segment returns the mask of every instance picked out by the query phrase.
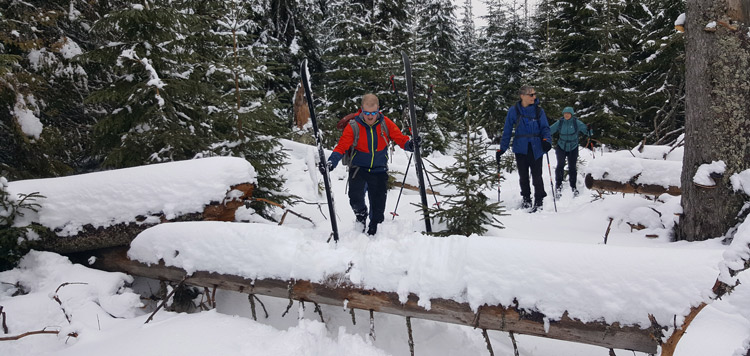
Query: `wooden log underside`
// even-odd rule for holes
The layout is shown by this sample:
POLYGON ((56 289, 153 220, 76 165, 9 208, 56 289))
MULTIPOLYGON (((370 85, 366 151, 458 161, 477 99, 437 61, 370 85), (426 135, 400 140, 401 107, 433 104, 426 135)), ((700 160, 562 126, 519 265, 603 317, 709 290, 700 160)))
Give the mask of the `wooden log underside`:
POLYGON ((397 293, 363 289, 344 282, 343 276, 332 276, 324 283, 295 280, 262 279, 252 280, 238 276, 198 271, 187 277, 184 270, 163 265, 148 265, 127 259, 125 247, 120 247, 89 252, 79 257, 86 259, 94 255, 96 259, 92 267, 108 271, 124 272, 133 275, 176 282, 184 280, 189 285, 211 288, 215 287, 238 292, 307 301, 336 306, 366 310, 436 321, 477 327, 482 329, 504 331, 600 346, 607 348, 633 350, 652 354, 656 352, 658 343, 651 328, 643 329, 636 326, 625 326, 600 322, 585 322, 569 318, 566 313, 561 320, 549 321, 545 332, 545 316, 538 312, 500 306, 481 306, 477 315, 468 304, 445 299, 432 299, 430 311, 418 306, 418 296, 410 294, 406 303, 401 303, 397 293))
POLYGON ((667 188, 659 185, 643 184, 637 184, 632 182, 623 183, 609 180, 599 179, 595 179, 588 173, 585 178, 585 184, 588 189, 600 191, 607 191, 639 194, 652 195, 657 196, 666 193, 675 196, 681 195, 680 187, 670 186, 667 188))

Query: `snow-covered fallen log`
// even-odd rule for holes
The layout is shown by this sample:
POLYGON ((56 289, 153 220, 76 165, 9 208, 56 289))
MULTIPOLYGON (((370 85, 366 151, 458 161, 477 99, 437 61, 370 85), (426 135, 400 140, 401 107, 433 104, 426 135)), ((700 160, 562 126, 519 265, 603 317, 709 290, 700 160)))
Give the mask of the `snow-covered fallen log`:
MULTIPOLYGON (((351 233, 343 236, 338 245, 326 244, 327 231, 287 228, 273 225, 208 222, 191 222, 159 225, 146 230, 132 242, 128 255, 133 262, 120 257, 115 269, 135 274, 178 281, 189 275, 187 283, 289 298, 289 287, 293 298, 468 325, 472 325, 478 313, 481 328, 510 331, 610 347, 654 352, 658 338, 652 339, 653 324, 665 326, 679 325, 689 308, 703 300, 703 291, 715 281, 720 252, 687 248, 631 247, 522 240, 489 236, 435 238, 417 233, 407 233, 398 237, 370 239, 363 234, 351 233)), ((109 263, 104 255, 96 263, 109 263)))
POLYGON ((482 329, 504 331, 600 346, 608 348, 631 350, 655 354, 658 345, 653 335, 653 329, 622 325, 618 323, 608 324, 602 321, 584 321, 570 318, 566 313, 558 320, 549 320, 544 314, 519 308, 514 306, 483 305, 475 312, 467 302, 461 303, 449 299, 437 298, 430 300, 430 309, 420 306, 420 297, 410 292, 405 302, 397 292, 385 292, 354 285, 346 281, 345 275, 331 275, 325 282, 312 282, 308 280, 282 279, 267 278, 263 279, 252 279, 240 276, 197 270, 189 274, 183 269, 166 265, 162 263, 149 265, 128 259, 125 247, 96 251, 93 255, 96 261, 91 267, 113 272, 122 272, 133 275, 209 288, 217 288, 251 294, 262 295, 357 309, 476 327, 482 329))
POLYGON ((590 161, 584 170, 586 176, 585 181, 587 188, 602 191, 610 191, 628 193, 635 193, 651 195, 659 195, 665 193, 672 195, 680 195, 680 178, 682 165, 683 147, 673 148, 669 146, 644 146, 641 151, 635 150, 614 152, 590 161))
POLYGON ((665 187, 660 185, 648 184, 638 184, 633 182, 637 180, 638 176, 633 177, 624 183, 616 181, 604 179, 594 179, 591 174, 587 174, 584 179, 586 187, 591 190, 639 194, 658 196, 665 193, 670 195, 677 196, 681 194, 681 189, 677 186, 671 186, 665 187))
POLYGON ((23 226, 34 223, 48 228, 52 233, 48 236, 41 236, 34 248, 63 253, 126 245, 142 231, 151 226, 169 221, 234 220, 234 213, 252 193, 256 179, 255 169, 245 159, 230 157, 213 157, 208 158, 166 163, 56 178, 15 181, 9 183, 9 192, 14 196, 36 192, 44 196, 35 202, 42 205, 38 212, 24 211, 24 215, 16 220, 16 225, 23 226))

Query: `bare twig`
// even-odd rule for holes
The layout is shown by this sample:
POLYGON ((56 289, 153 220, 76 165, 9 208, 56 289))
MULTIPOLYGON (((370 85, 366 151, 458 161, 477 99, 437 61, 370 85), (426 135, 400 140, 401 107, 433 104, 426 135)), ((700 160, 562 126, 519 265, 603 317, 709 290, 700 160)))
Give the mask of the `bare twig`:
POLYGON ((216 295, 217 287, 218 286, 214 285, 211 296, 211 305, 214 310, 216 307, 216 295))
POLYGON ((4 334, 8 334, 9 332, 9 330, 6 323, 6 314, 3 310, 3 308, 4 307, 0 306, 0 316, 2 319, 2 326, 4 334))
POLYGON ((255 306, 255 299, 254 301, 255 295, 253 294, 249 294, 248 297, 251 307, 251 313, 253 320, 257 321, 256 311, 255 306))
POLYGON ((72 323, 69 315, 65 309, 61 300, 58 295, 59 290, 63 287, 69 285, 77 284, 78 285, 85 285, 88 283, 78 282, 65 282, 67 283, 63 283, 55 290, 55 294, 51 298, 56 301, 60 306, 65 316, 68 323, 72 323))
POLYGON ((184 284, 185 280, 186 280, 187 276, 180 281, 176 287, 172 289, 172 290, 162 301, 152 313, 149 317, 144 324, 146 324, 150 322, 158 311, 163 307, 174 294, 179 287, 184 284))
POLYGON ((354 308, 350 308, 350 312, 352 320, 353 325, 356 325, 356 319, 355 315, 354 308))
POLYGON ((372 341, 375 341, 376 338, 375 333, 374 314, 374 310, 370 309, 369 311, 370 315, 370 330, 369 335, 372 341))
POLYGON ((513 333, 512 331, 508 333, 512 342, 512 344, 514 348, 514 356, 519 356, 519 352, 517 343, 513 333))
POLYGON ((319 316, 322 323, 325 323, 324 318, 322 313, 322 309, 321 309, 319 304, 315 302, 313 302, 315 307, 314 310, 319 316))
POLYGON ((408 343, 410 350, 410 356, 414 356, 414 343, 413 339, 411 321, 411 317, 406 316, 406 320, 408 335, 408 343))
POLYGON ((606 244, 608 239, 608 236, 610 232, 612 223, 613 222, 613 218, 609 218, 609 223, 607 229, 605 233, 604 240, 604 244, 606 244))
POLYGON ((254 201, 258 201, 267 203, 278 207, 285 210, 284 214, 278 225, 282 225, 286 216, 287 213, 291 213, 296 216, 309 222, 314 226, 315 226, 315 224, 311 219, 289 209, 283 205, 263 198, 252 198, 249 200, 254 201))
POLYGON ((484 337, 488 351, 489 351, 490 356, 494 356, 494 352, 488 335, 487 330, 483 328, 482 330, 482 334, 484 337))
POLYGON ((293 305, 293 288, 294 282, 295 281, 291 280, 288 283, 287 289, 288 295, 289 303, 285 311, 282 315, 283 318, 289 311, 293 305))
MULTIPOLYGON (((53 330, 38 330, 36 331, 32 331, 21 334, 14 336, 4 337, 0 337, 0 341, 15 341, 27 336, 43 334, 52 334, 56 335, 59 334, 59 331, 53 330)), ((71 333, 67 336, 74 337, 78 337, 77 333, 71 333)))

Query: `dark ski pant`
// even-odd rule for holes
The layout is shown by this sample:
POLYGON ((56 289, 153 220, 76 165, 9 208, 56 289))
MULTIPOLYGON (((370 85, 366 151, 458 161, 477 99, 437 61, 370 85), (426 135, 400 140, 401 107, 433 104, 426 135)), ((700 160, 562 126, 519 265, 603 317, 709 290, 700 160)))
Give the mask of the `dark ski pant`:
POLYGON ((577 175, 577 165, 578 151, 577 147, 569 152, 564 150, 556 145, 555 150, 557 161, 557 165, 555 170, 556 188, 562 185, 565 164, 567 159, 568 167, 568 174, 570 186, 576 189, 577 175))
POLYGON ((520 180, 521 194, 524 200, 530 200, 531 193, 530 188, 529 174, 531 174, 531 178, 534 188, 534 197, 536 201, 541 202, 546 195, 542 178, 542 158, 543 156, 538 159, 534 159, 534 155, 530 144, 527 151, 527 154, 515 154, 520 180))
POLYGON ((365 191, 369 197, 370 215, 370 225, 381 223, 384 221, 384 212, 386 203, 388 174, 387 172, 377 173, 368 172, 366 168, 357 167, 355 166, 349 171, 349 190, 348 195, 351 208, 357 217, 361 218, 368 215, 368 208, 365 202, 365 191))

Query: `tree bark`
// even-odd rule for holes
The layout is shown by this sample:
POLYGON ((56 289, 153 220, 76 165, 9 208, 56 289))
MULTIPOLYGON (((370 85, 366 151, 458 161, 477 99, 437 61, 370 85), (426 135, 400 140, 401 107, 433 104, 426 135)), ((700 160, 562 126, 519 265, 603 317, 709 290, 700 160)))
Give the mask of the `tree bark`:
POLYGON ((126 247, 87 252, 78 256, 71 256, 71 260, 84 262, 94 255, 96 260, 90 267, 151 278, 179 282, 210 288, 218 288, 251 294, 293 299, 355 309, 369 310, 384 313, 470 326, 482 329, 504 331, 619 349, 633 350, 652 354, 656 352, 658 343, 654 335, 654 326, 643 329, 636 326, 628 326, 617 323, 609 324, 602 322, 585 322, 568 317, 566 312, 560 320, 545 321, 545 315, 533 310, 520 309, 513 306, 480 306, 478 314, 473 311, 468 304, 440 298, 431 300, 431 308, 427 310, 417 304, 419 299, 415 294, 410 294, 406 302, 402 304, 397 293, 366 289, 344 282, 342 276, 332 275, 322 283, 299 280, 267 279, 253 279, 204 271, 196 271, 189 275, 182 269, 163 265, 148 265, 126 258, 126 247))
MULTIPOLYGON (((744 199, 741 195, 733 192, 729 179, 731 175, 748 168, 750 160, 750 104, 750 46, 747 24, 729 22, 729 16, 736 0, 688 0, 686 14, 686 103, 685 150, 681 180, 683 214, 676 229, 677 240, 700 241, 723 235, 735 224, 744 199), (716 189, 706 189, 693 184, 693 178, 699 166, 719 160, 725 161, 727 168, 723 178, 717 181, 716 189)), ((740 4, 747 6, 747 0, 740 0, 740 4)))

